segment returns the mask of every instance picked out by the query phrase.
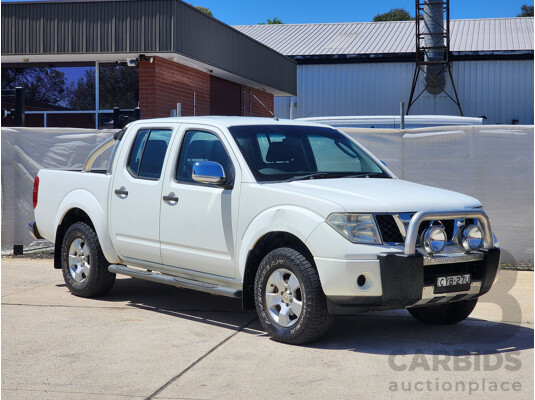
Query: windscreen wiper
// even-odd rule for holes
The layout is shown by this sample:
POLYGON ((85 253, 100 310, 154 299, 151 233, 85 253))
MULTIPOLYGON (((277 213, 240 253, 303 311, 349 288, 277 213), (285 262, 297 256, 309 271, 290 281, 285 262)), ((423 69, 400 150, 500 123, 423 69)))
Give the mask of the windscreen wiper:
POLYGON ((339 174, 330 173, 326 172, 316 172, 318 173, 313 173, 301 176, 299 176, 293 177, 283 181, 281 182, 287 182, 303 180, 317 179, 334 178, 338 178, 342 176, 339 174))
POLYGON ((383 173, 373 172, 363 172, 363 173, 348 175, 342 177, 346 178, 390 178, 389 176, 383 173))

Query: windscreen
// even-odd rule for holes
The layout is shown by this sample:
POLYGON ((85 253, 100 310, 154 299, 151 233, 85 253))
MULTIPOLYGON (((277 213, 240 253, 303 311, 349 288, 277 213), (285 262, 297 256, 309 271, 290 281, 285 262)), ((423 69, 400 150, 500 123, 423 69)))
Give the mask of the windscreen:
POLYGON ((328 127, 299 126, 287 125, 257 125, 255 126, 235 126, 229 128, 248 165, 258 182, 280 181, 287 181, 303 179, 320 179, 350 177, 368 177, 391 178, 388 174, 372 159, 351 140, 336 130, 328 127))

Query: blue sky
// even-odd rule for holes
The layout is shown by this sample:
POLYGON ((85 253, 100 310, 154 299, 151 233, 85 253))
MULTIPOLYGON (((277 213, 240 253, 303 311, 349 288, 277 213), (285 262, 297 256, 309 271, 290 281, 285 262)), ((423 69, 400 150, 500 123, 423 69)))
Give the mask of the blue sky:
MULTIPOLYGON (((386 12, 393 8, 405 8, 411 15, 415 15, 415 0, 385 0, 381 1, 365 0, 340 0, 336 1, 314 0, 266 0, 262 1, 250 0, 234 0, 230 1, 218 0, 189 0, 186 2, 210 8, 216 18, 230 25, 254 24, 277 17, 285 23, 353 22, 364 22, 371 21, 376 14, 386 12)), ((534 4, 529 0, 450 0, 450 18, 455 19, 513 17, 518 15, 523 4, 534 4)))
MULTIPOLYGON (((370 22, 375 15, 386 12, 393 8, 405 8, 411 15, 415 15, 415 0, 385 0, 381 1, 365 0, 339 0, 335 1, 315 0, 266 0, 262 1, 252 0, 185 0, 190 4, 208 7, 216 18, 230 25, 238 25, 255 24, 277 17, 285 23, 355 22, 370 22)), ((450 0, 450 19, 457 19, 515 17, 521 12, 520 7, 524 4, 533 5, 533 0, 450 0)))

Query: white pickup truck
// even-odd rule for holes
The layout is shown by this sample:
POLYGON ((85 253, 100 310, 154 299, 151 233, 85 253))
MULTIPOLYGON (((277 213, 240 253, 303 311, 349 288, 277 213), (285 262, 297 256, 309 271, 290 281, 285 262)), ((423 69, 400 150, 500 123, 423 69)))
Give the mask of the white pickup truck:
POLYGON ((431 323, 456 323, 466 318, 474 309, 478 297, 489 291, 497 273, 500 252, 480 202, 466 195, 399 180, 381 162, 350 137, 336 129, 319 124, 275 119, 235 117, 186 117, 135 121, 94 150, 88 157, 82 171, 40 170, 35 180, 33 198, 36 222, 29 225, 34 236, 55 242, 54 268, 61 269, 68 288, 74 295, 86 297, 105 295, 113 286, 116 273, 224 296, 241 298, 245 310, 255 307, 262 325, 273 339, 294 344, 310 343, 325 334, 335 314, 350 314, 372 310, 407 308, 416 319, 431 323), (113 146, 108 170, 91 170, 94 159, 113 146))

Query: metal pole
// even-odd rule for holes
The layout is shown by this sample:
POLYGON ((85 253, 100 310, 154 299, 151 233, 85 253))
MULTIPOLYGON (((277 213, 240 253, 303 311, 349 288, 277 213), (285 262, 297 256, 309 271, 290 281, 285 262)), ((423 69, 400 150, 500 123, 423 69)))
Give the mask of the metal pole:
POLYGON ((134 119, 136 120, 140 120, 141 118, 141 109, 138 107, 137 106, 134 110, 134 119))
POLYGON ((99 89, 100 91, 99 84, 99 63, 97 60, 95 63, 95 111, 96 109, 95 118, 95 129, 99 129, 99 114, 98 112, 100 108, 99 101, 99 89))
MULTIPOLYGON (((25 89, 21 87, 15 87, 15 125, 19 127, 25 127, 25 89)), ((13 255, 23 255, 23 245, 19 244, 13 245, 13 255)))
POLYGON ((177 117, 181 117, 182 116, 181 107, 181 103, 177 103, 176 106, 176 115, 177 117))
POLYGON ((405 129, 405 119, 404 106, 404 102, 400 102, 400 129, 403 130, 405 129))
POLYGON ((114 121, 113 125, 114 129, 120 129, 119 118, 119 111, 120 111, 118 107, 114 107, 113 111, 114 117, 114 121))
POLYGON ((25 127, 25 89, 22 87, 16 87, 15 90, 15 126, 21 127, 25 127))

